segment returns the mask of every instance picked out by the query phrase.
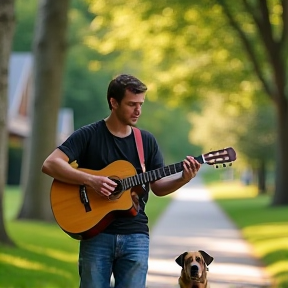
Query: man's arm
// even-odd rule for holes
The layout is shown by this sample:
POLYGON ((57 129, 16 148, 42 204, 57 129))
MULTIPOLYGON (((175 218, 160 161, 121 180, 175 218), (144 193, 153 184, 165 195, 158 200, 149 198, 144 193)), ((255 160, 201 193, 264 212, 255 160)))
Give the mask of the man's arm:
POLYGON ((155 195, 160 196, 164 196, 174 192, 186 184, 193 178, 197 175, 197 173, 201 166, 199 162, 192 157, 191 156, 187 156, 185 160, 184 158, 183 165, 183 171, 182 173, 178 173, 172 176, 163 178, 154 182, 150 184, 151 188, 151 189, 155 195))
POLYGON ((62 182, 79 185, 86 185, 91 187, 98 193, 107 196, 111 195, 117 185, 114 181, 110 180, 108 177, 100 176, 93 175, 74 168, 68 163, 69 159, 67 155, 57 148, 47 157, 43 164, 42 168, 42 172, 62 182))

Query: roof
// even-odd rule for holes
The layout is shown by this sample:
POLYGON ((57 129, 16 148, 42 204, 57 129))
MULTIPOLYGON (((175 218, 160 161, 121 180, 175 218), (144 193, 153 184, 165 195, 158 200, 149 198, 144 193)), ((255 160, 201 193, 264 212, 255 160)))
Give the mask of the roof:
POLYGON ((29 77, 31 77, 32 73, 33 59, 31 53, 13 53, 10 58, 9 65, 8 91, 8 117, 12 117, 17 115, 21 104, 22 96, 25 87, 28 82, 29 77))
MULTIPOLYGON (((31 99, 32 84, 33 58, 32 54, 28 52, 16 52, 11 54, 9 64, 8 91, 8 130, 10 134, 16 135, 22 138, 29 135, 31 127, 30 122, 29 103, 31 99)), ((72 108, 61 108, 59 112, 58 121, 58 142, 61 143, 74 131, 74 114, 72 108)))

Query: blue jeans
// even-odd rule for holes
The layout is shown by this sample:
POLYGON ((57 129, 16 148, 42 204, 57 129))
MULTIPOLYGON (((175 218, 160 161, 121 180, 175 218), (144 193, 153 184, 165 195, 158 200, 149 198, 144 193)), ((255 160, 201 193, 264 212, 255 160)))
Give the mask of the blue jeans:
POLYGON ((79 262, 80 288, 109 288, 111 275, 113 274, 115 281, 115 288, 145 288, 146 281, 146 277, 148 269, 149 241, 149 236, 145 234, 115 235, 101 233, 91 239, 80 241, 79 262))

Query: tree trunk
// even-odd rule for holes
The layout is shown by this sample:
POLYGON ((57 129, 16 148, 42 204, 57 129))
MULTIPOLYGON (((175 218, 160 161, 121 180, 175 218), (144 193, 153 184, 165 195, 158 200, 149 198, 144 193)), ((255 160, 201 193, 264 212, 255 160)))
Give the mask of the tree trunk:
POLYGON ((14 245, 13 241, 9 237, 7 233, 5 228, 4 209, 3 196, 6 183, 7 171, 7 157, 8 153, 7 141, 8 137, 7 126, 8 96, 8 74, 9 62, 14 31, 15 21, 14 0, 0 0, 0 164, 0 232, 0 243, 10 245, 14 245))
POLYGON ((273 206, 280 205, 288 205, 288 164, 287 166, 288 160, 288 100, 284 100, 283 103, 279 103, 278 108, 278 139, 277 152, 276 150, 277 156, 276 171, 275 180, 275 191, 272 203, 273 206))
POLYGON ((31 110, 32 114, 32 131, 27 143, 24 155, 23 166, 21 178, 22 185, 24 192, 24 200, 18 218, 36 219, 48 221, 53 219, 52 212, 50 206, 50 189, 51 179, 47 176, 41 173, 41 167, 46 157, 54 150, 56 145, 58 113, 60 108, 62 88, 62 82, 66 51, 66 35, 70 0, 41 0, 39 4, 39 8, 33 47, 34 51, 34 87, 31 110))
POLYGON ((265 161, 261 160, 261 161, 258 168, 258 194, 261 195, 265 194, 266 192, 266 165, 265 161))

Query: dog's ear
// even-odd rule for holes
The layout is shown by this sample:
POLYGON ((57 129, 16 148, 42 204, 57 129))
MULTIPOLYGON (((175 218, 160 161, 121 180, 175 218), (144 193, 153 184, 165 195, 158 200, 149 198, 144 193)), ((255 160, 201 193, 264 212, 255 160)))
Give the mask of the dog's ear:
POLYGON ((199 250, 199 251, 203 257, 205 262, 207 266, 214 260, 214 258, 204 251, 203 250, 199 250))
POLYGON ((175 261, 177 264, 183 268, 184 268, 184 261, 185 257, 188 253, 189 252, 185 252, 183 253, 176 258, 175 261))

